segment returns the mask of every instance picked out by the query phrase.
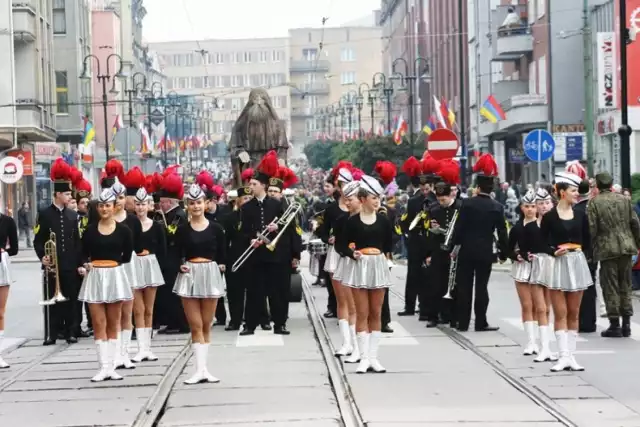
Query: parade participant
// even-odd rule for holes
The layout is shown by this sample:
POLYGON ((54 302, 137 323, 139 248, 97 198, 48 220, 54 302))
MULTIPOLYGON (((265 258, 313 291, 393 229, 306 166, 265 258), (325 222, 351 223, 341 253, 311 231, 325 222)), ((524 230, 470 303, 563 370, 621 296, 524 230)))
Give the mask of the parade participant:
POLYGON ((550 369, 554 372, 566 370, 581 371, 585 369, 576 362, 575 354, 579 323, 579 308, 583 291, 591 285, 591 277, 585 255, 580 248, 589 246, 587 216, 582 212, 572 207, 577 198, 580 177, 567 172, 558 172, 555 177, 555 188, 559 199, 558 204, 543 216, 540 227, 542 235, 548 246, 547 252, 554 257, 552 278, 547 286, 550 290, 555 323, 554 327, 560 355, 558 362, 550 369))
POLYGON ((534 313, 534 331, 537 329, 540 339, 540 345, 538 355, 533 362, 557 361, 557 355, 550 350, 550 343, 554 332, 549 325, 549 313, 551 304, 549 286, 553 279, 553 270, 554 260, 552 256, 548 254, 548 245, 541 233, 540 226, 543 216, 553 208, 552 196, 543 188, 538 188, 534 197, 537 217, 535 222, 528 222, 524 227, 524 238, 529 249, 528 258, 531 262, 531 271, 529 279, 533 301, 532 302, 534 313))
MULTIPOLYGON (((184 192, 181 177, 171 168, 167 168, 162 177, 158 215, 163 219, 166 234, 167 248, 167 254, 161 268, 165 283, 170 285, 174 283, 179 272, 181 261, 180 254, 176 245, 176 234, 179 227, 187 223, 187 217, 185 212, 177 203, 183 198, 184 192)), ((154 317, 159 325, 166 326, 157 332, 161 334, 187 333, 189 329, 179 297, 172 293, 171 286, 161 286, 157 292, 156 303, 154 307, 154 317)))
POLYGON ((133 242, 130 229, 122 223, 118 223, 114 218, 116 197, 112 190, 104 189, 97 200, 97 213, 101 218, 88 226, 82 238, 82 253, 84 266, 79 268, 79 273, 85 276, 79 295, 79 299, 89 304, 94 327, 94 337, 101 369, 90 381, 99 382, 110 379, 121 381, 122 377, 115 370, 119 353, 121 312, 123 302, 133 300, 130 283, 123 265, 130 261, 133 250, 133 242))
POLYGON ((195 373, 184 384, 196 384, 202 382, 216 383, 221 381, 210 374, 207 368, 207 359, 210 342, 211 327, 219 298, 224 296, 226 286, 223 274, 226 268, 226 245, 224 229, 216 222, 208 220, 205 216, 205 193, 199 185, 194 184, 189 187, 186 197, 188 205, 189 222, 181 226, 177 231, 176 241, 181 260, 180 272, 173 287, 173 292, 181 298, 191 332, 192 350, 195 357, 195 373))
MULTIPOLYGON (((128 227, 131 232, 133 243, 133 249, 130 261, 123 263, 130 285, 134 289, 139 288, 138 279, 139 276, 136 270, 137 262, 137 254, 142 252, 141 241, 142 227, 138 218, 126 209, 127 204, 127 200, 131 201, 138 189, 144 186, 146 179, 143 173, 138 167, 134 167, 122 177, 122 182, 116 181, 112 187, 112 189, 116 197, 114 209, 113 219, 118 222, 128 227), (129 195, 133 193, 133 197, 129 195)), ((121 330, 118 350, 121 357, 116 357, 116 368, 134 369, 135 367, 129 356, 129 345, 131 341, 133 332, 133 300, 123 302, 122 309, 121 330)))
POLYGON ((424 272, 422 266, 424 260, 423 256, 424 250, 424 239, 423 228, 418 226, 410 228, 417 215, 424 215, 423 206, 426 195, 427 181, 427 177, 422 171, 422 167, 420 161, 412 156, 403 164, 402 169, 405 174, 409 177, 413 189, 413 193, 407 203, 406 212, 401 216, 400 223, 401 232, 407 237, 407 249, 408 253, 407 264, 407 273, 405 287, 405 309, 397 314, 400 316, 413 316, 415 313, 415 307, 421 285, 424 280, 424 272))
MULTIPOLYGON (((4 335, 4 318, 9 292, 9 287, 13 282, 10 269, 10 262, 9 257, 17 255, 19 250, 18 236, 17 227, 15 221, 12 217, 0 213, 0 241, 8 243, 8 246, 0 247, 0 354, 2 348, 1 346, 4 335)), ((0 369, 10 368, 9 365, 0 357, 0 369)))
POLYGON ((461 201, 457 200, 452 190, 460 181, 460 165, 454 161, 442 161, 438 173, 442 181, 435 185, 434 190, 438 203, 430 208, 428 214, 430 231, 427 240, 427 250, 425 256, 425 262, 428 267, 429 280, 426 285, 427 291, 424 304, 426 309, 427 328, 437 327, 438 324, 449 323, 454 327, 456 323, 454 319, 451 302, 443 299, 447 293, 451 274, 455 276, 456 272, 450 270, 451 264, 450 254, 453 246, 442 248, 445 241, 445 234, 451 227, 455 227, 454 217, 461 207, 461 201))
MULTIPOLYGON (((107 161, 100 178, 100 183, 101 189, 109 189, 118 181, 122 181, 125 175, 123 166, 121 162, 112 158, 111 160, 107 161)), ((89 202, 88 213, 88 223, 97 222, 100 218, 100 217, 97 211, 98 200, 93 200, 89 202)))
POLYGON ((57 272, 62 294, 66 297, 67 301, 44 306, 45 318, 45 338, 43 345, 54 345, 59 332, 58 328, 61 323, 65 326, 62 334, 68 343, 76 343, 77 317, 76 303, 80 284, 78 280, 77 269, 80 264, 80 238, 78 230, 78 214, 65 206, 72 195, 71 171, 70 167, 62 158, 58 158, 51 167, 50 177, 53 182, 53 204, 39 212, 34 229, 34 249, 43 266, 44 292, 45 299, 49 300, 55 296, 56 280, 55 272, 57 272), (56 260, 51 260, 45 253, 45 243, 53 238, 55 234, 56 252, 56 260), (56 269, 50 268, 53 261, 57 262, 56 269))
POLYGON ((247 288, 247 295, 245 309, 245 316, 246 322, 240 335, 254 335, 256 326, 260 323, 264 308, 265 293, 269 295, 269 307, 274 321, 279 322, 286 321, 285 307, 274 297, 277 293, 268 291, 276 288, 279 284, 274 282, 278 275, 277 269, 278 265, 274 252, 268 250, 262 240, 257 238, 258 234, 264 232, 274 238, 279 229, 275 219, 281 217, 283 210, 283 205, 278 201, 267 196, 266 190, 270 178, 277 174, 279 166, 276 151, 270 151, 264 157, 256 169, 250 181, 253 198, 241 207, 241 225, 240 230, 246 241, 256 249, 250 259, 241 268, 248 269, 251 279, 250 284, 247 288))
POLYGON ((503 263, 506 259, 507 245, 508 238, 503 206, 490 196, 498 173, 497 165, 493 157, 489 154, 483 154, 474 165, 473 170, 477 175, 476 179, 478 190, 476 196, 468 199, 462 204, 454 233, 454 245, 460 245, 456 278, 457 282, 456 291, 456 313, 457 327, 459 331, 467 331, 470 323, 473 290, 475 281, 475 301, 474 305, 475 323, 475 331, 497 331, 498 327, 491 326, 487 321, 486 314, 489 302, 488 285, 492 269, 493 255, 494 234, 497 230, 498 239, 497 243, 500 259, 503 263))
POLYGON ((509 232, 508 247, 508 255, 512 262, 512 277, 515 282, 516 289, 520 303, 521 311, 521 317, 528 340, 527 344, 522 353, 528 356, 539 353, 539 349, 537 343, 537 323, 534 319, 534 308, 533 287, 537 285, 530 284, 531 268, 531 262, 529 259, 529 254, 533 253, 525 234, 525 228, 529 223, 536 222, 537 218, 537 214, 535 202, 535 192, 531 191, 525 194, 521 200, 520 208, 524 216, 513 226, 509 232))
POLYGON ((599 192, 588 204, 587 209, 591 241, 593 250, 594 262, 600 262, 600 281, 603 292, 610 324, 609 328, 600 334, 604 337, 629 337, 631 333, 631 324, 630 319, 633 314, 631 272, 633 265, 632 256, 637 255, 640 244, 640 225, 631 201, 620 193, 615 193, 610 189, 614 181, 608 172, 602 172, 596 175, 596 182, 599 192), (622 326, 620 326, 620 316, 622 316, 622 326))
MULTIPOLYGON (((319 263, 319 269, 320 273, 319 277, 322 277, 328 293, 327 310, 323 315, 326 318, 337 318, 337 302, 333 286, 331 280, 330 273, 323 268, 327 260, 328 248, 320 258, 319 263)), ((327 241, 323 240, 319 232, 328 231, 323 227, 324 219, 324 213, 331 204, 338 201, 340 197, 340 193, 333 178, 330 173, 323 185, 323 190, 326 196, 326 200, 325 205, 322 210, 322 214, 317 215, 317 222, 318 226, 315 232, 318 237, 327 245, 327 241)))
MULTIPOLYGON (((243 173, 243 179, 247 184, 235 190, 238 196, 235 198, 233 212, 223 221, 227 244, 227 264, 232 265, 244 251, 247 245, 245 238, 240 232, 241 222, 241 207, 252 198, 252 192, 248 182, 253 174, 253 169, 246 169, 243 173)), ((235 331, 239 330, 244 317, 245 295, 245 291, 249 285, 250 277, 247 269, 241 268, 233 273, 231 270, 226 271, 225 275, 227 282, 227 298, 229 306, 229 311, 230 319, 225 331, 235 331)))
MULTIPOLYGON (((166 239, 165 232, 161 224, 148 217, 149 192, 142 186, 135 195, 135 209, 136 215, 141 225, 138 248, 140 250, 135 259, 135 271, 137 277, 134 283, 134 305, 133 310, 136 329, 136 337, 138 345, 138 354, 133 358, 133 362, 141 362, 145 360, 154 361, 158 359, 151 350, 151 345, 153 318, 153 309, 155 302, 157 287, 165 284, 160 267, 159 260, 164 260, 166 253, 166 239)), ((148 190, 155 191, 154 187, 148 190)))
MULTIPOLYGON (((79 237, 81 238, 88 225, 88 209, 91 198, 92 187, 90 183, 83 178, 82 178, 73 183, 74 197, 77 203, 78 225, 79 237)), ((88 304, 78 301, 76 305, 77 309, 77 327, 76 336, 84 338, 91 336, 92 327, 92 323, 88 304), (81 327, 83 310, 83 306, 87 319, 87 331, 83 331, 81 327)), ((82 173, 80 173, 80 177, 82 177, 82 173)), ((81 278, 77 279, 81 282, 81 278)))
POLYGON ((392 249, 392 226, 386 216, 378 212, 380 205, 380 198, 384 193, 384 189, 375 178, 365 175, 361 180, 358 196, 362 206, 360 213, 350 217, 344 227, 346 233, 341 251, 357 262, 348 264, 341 276, 343 285, 352 288, 357 312, 356 326, 358 345, 361 355, 361 359, 356 373, 365 373, 370 369, 377 373, 387 372, 378 360, 378 349, 381 337, 381 312, 385 294, 385 289, 391 286, 391 277, 388 262, 392 249))
POLYGON ((319 234, 324 242, 330 245, 328 249, 324 270, 329 273, 336 300, 338 322, 343 340, 343 346, 334 353, 338 357, 349 355, 353 350, 353 345, 349 345, 350 341, 349 316, 349 307, 350 291, 343 286, 340 281, 336 279, 334 274, 341 255, 334 245, 338 234, 344 232, 344 225, 349 216, 345 201, 345 196, 343 190, 344 185, 354 180, 351 170, 354 168, 349 162, 339 162, 331 172, 332 179, 338 188, 338 198, 335 203, 330 204, 325 210, 321 227, 319 234))
MULTIPOLYGON (((343 341, 340 351, 335 354, 341 357, 343 352, 350 356, 344 359, 345 363, 360 363, 360 351, 358 347, 356 328, 356 318, 357 314, 354 296, 351 288, 345 286, 341 291, 341 295, 348 299, 348 316, 346 328, 344 320, 339 320, 339 326, 343 341)), ((333 276, 336 281, 341 282, 343 273, 352 268, 351 263, 358 262, 348 257, 348 254, 343 251, 343 248, 348 247, 349 242, 342 241, 346 236, 346 230, 344 229, 336 233, 335 245, 336 250, 340 251, 341 256, 333 276)), ((361 203, 358 197, 358 193, 360 189, 360 181, 355 179, 342 187, 342 191, 345 198, 345 205, 349 211, 349 217, 360 214, 361 209, 361 203)), ((342 227, 346 226, 346 221, 344 221, 342 227)))

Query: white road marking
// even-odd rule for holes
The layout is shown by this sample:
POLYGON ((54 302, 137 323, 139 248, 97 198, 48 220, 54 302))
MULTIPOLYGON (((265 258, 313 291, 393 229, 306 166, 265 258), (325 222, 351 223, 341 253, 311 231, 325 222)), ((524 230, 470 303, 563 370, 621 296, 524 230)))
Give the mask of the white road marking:
MULTIPOLYGON (((517 329, 523 331, 524 333, 524 326, 522 322, 521 318, 502 318, 504 321, 517 329)), ((577 342, 586 342, 589 340, 579 335, 577 339, 577 342)), ((554 342, 556 341, 555 333, 551 335, 551 341, 554 342)))
POLYGON ((395 331, 391 334, 383 333, 380 342, 380 346, 412 346, 419 345, 419 343, 399 322, 392 321, 389 326, 395 331))
POLYGON ((614 354, 617 352, 613 350, 576 350, 573 354, 580 355, 599 355, 614 354))
POLYGON ((264 331, 259 328, 255 330, 255 335, 242 336, 238 335, 236 343, 236 347, 267 347, 284 346, 284 340, 282 335, 278 335, 273 333, 273 331, 264 331))
MULTIPOLYGON (((629 338, 636 341, 640 341, 640 324, 633 322, 631 322, 631 326, 632 334, 629 338), (634 332, 635 330, 635 334, 634 336, 634 332)), ((606 330, 609 326, 609 320, 606 318, 597 317, 597 325, 601 328, 606 330)))

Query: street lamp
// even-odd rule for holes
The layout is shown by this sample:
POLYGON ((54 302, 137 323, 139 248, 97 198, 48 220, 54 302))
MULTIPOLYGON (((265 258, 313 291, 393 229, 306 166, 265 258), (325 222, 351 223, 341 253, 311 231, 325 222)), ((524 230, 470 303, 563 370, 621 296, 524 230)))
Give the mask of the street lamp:
POLYGON ((366 87, 367 95, 367 102, 370 107, 371 130, 370 130, 372 137, 374 133, 374 99, 371 88, 367 83, 361 83, 358 88, 358 96, 357 100, 358 112, 358 122, 360 125, 360 136, 362 139, 362 133, 363 131, 361 123, 361 113, 364 103, 364 99, 362 87, 366 87))
MULTIPOLYGON (((140 96, 140 94, 146 92, 147 88, 147 78, 143 73, 137 72, 131 76, 131 89, 128 88, 127 79, 124 80, 125 86, 124 92, 127 96, 129 121, 129 126, 132 130, 135 125, 134 121, 133 106, 133 102, 134 96, 137 100, 140 96), (141 81, 135 80, 141 76, 141 81)), ((130 133, 127 131, 126 136, 127 145, 126 143, 126 166, 128 170, 130 167, 130 155, 131 151, 130 146, 130 133)), ((116 90, 115 80, 113 79, 111 93, 116 90)))
POLYGON ((357 93, 354 91, 349 91, 347 94, 343 95, 343 99, 345 99, 345 103, 346 109, 348 116, 348 126, 349 138, 352 138, 353 134, 352 129, 352 118, 354 106, 354 102, 356 101, 357 97, 357 93))
MULTIPOLYGON (((386 100, 387 120, 387 132, 390 133, 391 131, 391 97, 393 94, 393 86, 391 81, 387 81, 387 77, 384 73, 378 72, 373 75, 372 80, 372 87, 379 89, 382 95, 386 100), (376 77, 380 78, 376 81, 376 77)), ((373 111, 373 105, 372 108, 373 111)))
MULTIPOLYGON (((153 132, 151 119, 152 117, 152 108, 154 104, 157 104, 157 101, 163 99, 163 85, 159 82, 153 82, 148 90, 145 90, 147 96, 144 99, 147 105, 147 121, 149 137, 151 139, 153 132), (158 89, 155 88, 158 86, 158 89)), ((166 114, 165 116, 165 122, 166 120, 166 114)))
POLYGON ((340 99, 338 103, 338 106, 336 111, 339 116, 341 117, 340 122, 341 137, 344 137, 344 125, 345 107, 343 106, 342 99, 340 99))
POLYGON ((415 83, 418 78, 423 78, 429 73, 429 66, 428 62, 425 58, 419 57, 415 59, 413 66, 413 70, 410 70, 409 63, 403 58, 398 58, 392 62, 392 72, 401 76, 405 84, 407 84, 409 94, 408 103, 410 142, 412 145, 414 141, 414 97, 415 83), (404 73, 398 72, 396 70, 396 65, 400 62, 404 64, 404 73), (420 68, 420 63, 424 61, 424 68, 420 68))
MULTIPOLYGON (((180 105, 180 100, 178 94, 174 91, 170 91, 164 99, 165 121, 165 128, 163 150, 163 161, 165 169, 168 165, 168 150, 169 128, 169 123, 168 116, 172 114, 174 115, 174 123, 176 132, 174 134, 174 138, 177 138, 177 128, 178 124, 177 109, 180 105)), ((176 158, 176 165, 178 162, 178 158, 176 158)))
MULTIPOLYGON (((109 148, 108 125, 107 111, 108 101, 106 83, 112 79, 118 78, 122 79, 127 77, 123 70, 123 60, 121 56, 115 53, 113 53, 106 57, 106 72, 102 74, 100 60, 97 56, 90 54, 84 57, 83 62, 83 70, 79 78, 86 80, 91 80, 92 77, 88 63, 90 59, 95 59, 97 70, 97 80, 102 83, 102 100, 104 119, 105 145, 105 162, 109 160, 109 148), (113 57, 118 61, 119 65, 115 74, 111 76, 110 61, 113 57)), ((118 94, 114 84, 109 92, 113 94, 118 94)))
POLYGON ((329 137, 333 139, 337 133, 337 114, 334 105, 329 105, 331 106, 327 107, 329 112, 329 137), (333 117, 333 135, 332 137, 331 128, 331 117, 333 117))

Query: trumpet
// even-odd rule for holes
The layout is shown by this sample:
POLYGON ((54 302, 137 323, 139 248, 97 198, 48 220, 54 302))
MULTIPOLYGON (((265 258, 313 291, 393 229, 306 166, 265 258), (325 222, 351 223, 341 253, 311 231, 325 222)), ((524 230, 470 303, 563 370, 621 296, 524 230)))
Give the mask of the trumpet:
POLYGON ((452 294, 456 286, 457 262, 457 255, 461 246, 458 245, 454 247, 452 254, 454 255, 450 263, 449 276, 447 292, 443 298, 448 299, 453 299, 452 294))
POLYGON ((441 247, 443 250, 448 251, 450 250, 454 232, 456 224, 459 214, 459 209, 455 211, 446 231, 444 242, 441 247))
POLYGON ((427 210, 423 209, 416 215, 410 224, 408 228, 409 231, 413 230, 418 224, 420 220, 424 219, 427 214, 427 210))
MULTIPOLYGON (((296 216, 302 207, 300 203, 294 202, 289 205, 281 217, 275 217, 272 222, 261 231, 262 232, 257 233, 257 240, 267 244, 267 248, 272 251, 274 250, 276 245, 286 228, 296 217, 296 216), (272 240, 268 238, 269 230, 268 232, 269 226, 276 224, 280 230, 279 234, 272 240)), ((246 262, 256 249, 253 245, 250 245, 238 258, 232 266, 231 272, 235 272, 246 262)))
POLYGON ((49 240, 45 242, 44 247, 45 256, 49 258, 49 264, 45 269, 45 278, 46 288, 49 289, 49 273, 53 274, 55 278, 55 295, 50 299, 46 299, 40 302, 40 305, 46 306, 53 305, 57 303, 64 302, 68 300, 61 292, 60 282, 59 267, 57 256, 57 251, 56 236, 54 232, 50 232, 50 236, 49 240))

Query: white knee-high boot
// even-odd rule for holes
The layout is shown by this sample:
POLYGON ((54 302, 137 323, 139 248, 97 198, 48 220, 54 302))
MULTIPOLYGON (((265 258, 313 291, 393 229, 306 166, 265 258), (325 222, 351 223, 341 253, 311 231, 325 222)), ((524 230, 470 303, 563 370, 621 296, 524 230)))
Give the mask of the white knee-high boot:
POLYGON ((352 346, 348 320, 344 319, 340 319, 338 322, 341 335, 342 339, 342 345, 335 353, 336 357, 346 356, 352 353, 354 347, 352 346))
POLYGON ((358 345, 360 350, 361 358, 358 366, 356 372, 362 374, 367 372, 371 366, 369 359, 369 348, 370 334, 367 332, 358 332, 357 335, 358 345))
POLYGON ((210 343, 206 343, 201 345, 201 351, 200 349, 201 354, 202 362, 201 360, 202 366, 203 376, 206 381, 210 383, 217 383, 221 381, 209 373, 207 364, 208 358, 208 352, 210 347, 210 343))
POLYGON ((98 359, 99 367, 99 372, 93 377, 91 379, 92 382, 101 382, 110 379, 109 352, 108 345, 109 345, 108 341, 96 340, 95 342, 98 359))
POLYGON ((369 343, 369 362, 373 371, 377 373, 383 373, 387 371, 380 363, 378 359, 378 350, 382 333, 379 331, 371 331, 369 343))
POLYGON ((540 333, 540 341, 541 346, 540 351, 538 355, 534 360, 534 362, 538 362, 555 361, 559 358, 553 353, 552 353, 550 348, 551 334, 551 329, 549 325, 544 325, 539 327, 540 333))
POLYGON ((116 361, 120 353, 120 339, 108 339, 107 354, 107 361, 106 363, 109 368, 108 375, 110 379, 115 380, 121 380, 124 378, 116 372, 116 361))
POLYGON ((133 331, 130 329, 122 330, 121 337, 121 360, 122 366, 126 369, 135 369, 135 364, 130 361, 128 348, 131 341, 132 333, 133 331))
POLYGON ((184 381, 185 384, 192 385, 197 384, 204 380, 203 369, 203 360, 202 355, 201 348, 204 344, 197 343, 193 343, 191 347, 192 347, 193 356, 194 360, 195 373, 188 379, 184 381))
POLYGON ((568 330, 568 342, 569 362, 570 360, 569 366, 572 371, 584 371, 585 369, 583 366, 579 365, 575 358, 574 354, 576 350, 577 344, 578 330, 568 330))
POLYGON ((115 346, 115 354, 113 362, 114 364, 114 369, 119 369, 123 367, 124 367, 124 362, 122 360, 122 349, 121 351, 122 343, 122 331, 119 331, 117 334, 115 341, 116 341, 115 346))
POLYGON ((524 328, 526 332, 528 339, 528 343, 523 351, 523 355, 527 355, 527 356, 540 353, 537 345, 536 338, 537 326, 536 322, 530 321, 524 321, 524 328))
POLYGON ((361 356, 357 338, 356 330, 355 325, 349 325, 351 340, 353 343, 353 350, 350 356, 344 359, 344 363, 359 363, 361 356))
POLYGON ((136 328, 136 332, 138 348, 138 352, 132 359, 133 362, 139 363, 145 360, 147 344, 146 341, 147 337, 146 336, 146 328, 136 328))
POLYGON ((158 357, 153 353, 151 349, 152 337, 152 332, 153 332, 152 328, 144 328, 145 330, 145 360, 150 361, 154 361, 158 360, 158 357))
MULTIPOLYGON (((4 361, 0 355, 0 369, 5 369, 9 368, 9 364, 4 361)), ((4 336, 4 330, 0 330, 0 344, 1 346, 4 336)))
POLYGON ((558 361, 551 369, 551 371, 556 372, 560 372, 566 370, 570 368, 570 356, 568 344, 568 331, 564 330, 556 330, 556 336, 560 357, 558 361))

